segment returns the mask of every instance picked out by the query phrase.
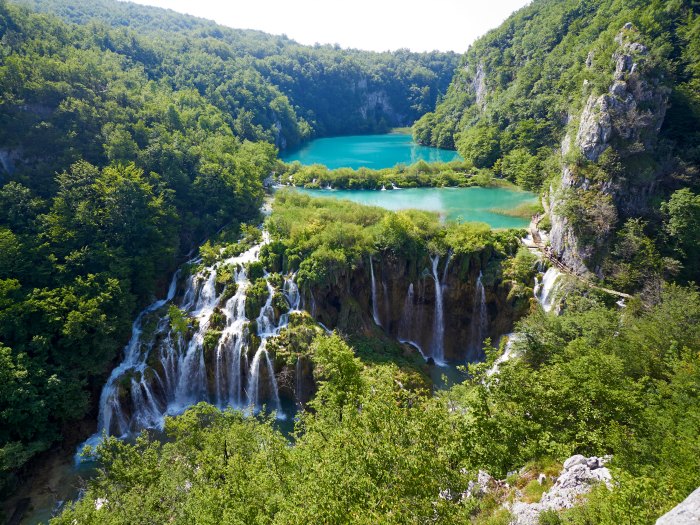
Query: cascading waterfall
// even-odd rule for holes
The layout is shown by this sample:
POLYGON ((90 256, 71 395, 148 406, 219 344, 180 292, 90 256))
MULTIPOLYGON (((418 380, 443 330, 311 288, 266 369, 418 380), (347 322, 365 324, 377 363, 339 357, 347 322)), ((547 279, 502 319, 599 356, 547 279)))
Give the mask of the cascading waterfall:
POLYGON ((439 279, 438 273, 439 255, 437 254, 431 257, 432 267, 432 275, 434 280, 435 294, 435 302, 434 333, 431 347, 432 357, 436 364, 444 364, 444 315, 443 292, 444 284, 447 272, 447 267, 449 264, 451 256, 448 256, 443 273, 443 280, 439 279))
POLYGON ((248 405, 255 410, 260 407, 262 403, 261 390, 265 386, 261 384, 262 366, 264 366, 269 385, 269 396, 273 410, 280 411, 281 407, 277 384, 272 363, 266 348, 267 339, 263 339, 251 363, 249 375, 250 379, 248 390, 248 405))
POLYGON ((174 276, 166 298, 153 303, 139 314, 133 324, 131 338, 124 351, 124 359, 113 371, 101 394, 97 434, 87 442, 95 443, 103 432, 121 436, 146 428, 161 427, 165 416, 177 414, 198 401, 214 402, 222 407, 231 406, 242 409, 249 403, 255 411, 264 404, 280 412, 281 406, 273 363, 266 346, 268 338, 279 333, 288 323, 290 313, 299 309, 300 295, 292 274, 285 277, 281 292, 290 306, 276 321, 272 304, 275 289, 268 280, 268 297, 256 320, 258 336, 261 342, 249 364, 248 331, 249 321, 245 316, 246 293, 250 286, 245 265, 258 259, 260 248, 269 240, 265 232, 262 242, 243 253, 187 277, 180 301, 175 300, 179 273, 174 276), (176 302, 189 321, 189 326, 183 334, 171 326, 166 304, 176 302), (232 296, 217 288, 217 275, 223 267, 231 271, 236 290, 232 296), (206 347, 212 332, 219 335, 215 347, 206 347))
POLYGON ((268 291, 268 296, 266 302, 262 308, 258 317, 256 320, 257 324, 257 334, 262 338, 266 338, 276 333, 277 327, 275 320, 275 314, 272 306, 272 302, 274 295, 274 288, 268 281, 267 285, 268 291))
POLYGON ((127 430, 128 420, 116 395, 117 380, 128 371, 133 369, 142 370, 140 349, 143 318, 147 315, 158 310, 175 297, 179 272, 176 272, 172 278, 166 298, 155 302, 142 311, 137 317, 132 325, 132 332, 130 340, 125 348, 123 361, 112 372, 101 394, 98 421, 98 429, 105 429, 108 433, 115 421, 118 435, 123 435, 127 430))
POLYGON ((544 274, 540 282, 536 277, 535 290, 535 297, 541 305, 545 312, 550 312, 554 306, 559 284, 559 279, 562 274, 556 267, 551 266, 544 274))
POLYGON ((241 407, 244 401, 242 396, 243 384, 242 366, 245 366, 247 331, 247 320, 245 316, 245 300, 247 288, 247 278, 243 269, 238 269, 235 274, 235 279, 237 290, 234 296, 227 301, 223 309, 226 320, 226 325, 217 346, 216 365, 216 383, 217 401, 220 406, 230 405, 236 407, 241 407))
POLYGON ((376 325, 382 326, 379 316, 375 275, 374 273, 372 257, 370 255, 369 261, 370 265, 371 287, 372 311, 373 319, 376 325))
POLYGON ((482 350, 483 341, 488 331, 488 315, 486 303, 485 289, 482 282, 483 275, 481 271, 476 282, 471 321, 471 350, 478 355, 482 350))

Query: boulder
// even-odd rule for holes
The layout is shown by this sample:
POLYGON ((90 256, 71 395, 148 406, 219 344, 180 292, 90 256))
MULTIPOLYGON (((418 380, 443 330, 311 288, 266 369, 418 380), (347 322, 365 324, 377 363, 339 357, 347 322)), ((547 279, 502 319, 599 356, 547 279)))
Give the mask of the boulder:
POLYGON ((656 525, 696 525, 700 524, 700 487, 694 491, 683 501, 667 513, 662 516, 656 521, 656 525))
POLYGON ((578 454, 569 458, 565 461, 563 465, 564 471, 568 471, 573 467, 580 464, 587 464, 587 459, 582 455, 578 454))

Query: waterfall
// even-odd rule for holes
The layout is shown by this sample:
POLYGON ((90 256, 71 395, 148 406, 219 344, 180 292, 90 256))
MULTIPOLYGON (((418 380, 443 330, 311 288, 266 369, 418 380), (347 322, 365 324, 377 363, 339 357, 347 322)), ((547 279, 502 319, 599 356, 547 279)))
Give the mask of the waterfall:
POLYGON ((248 395, 248 405, 254 410, 261 406, 261 394, 260 389, 261 365, 264 355, 264 364, 269 384, 269 397, 274 409, 279 412, 281 408, 277 384, 272 363, 266 348, 266 338, 261 343, 251 363, 249 375, 250 379, 248 395))
POLYGON ((476 282, 475 289, 471 320, 471 350, 475 356, 479 356, 482 350, 483 342, 488 331, 488 315, 486 305, 485 289, 482 282, 483 275, 481 271, 476 282))
POLYGON ((389 332, 392 317, 391 306, 390 307, 388 288, 384 278, 384 273, 382 270, 381 277, 383 295, 383 299, 384 315, 386 327, 385 327, 389 332))
POLYGON ((433 340, 431 347, 432 357, 436 364, 444 365, 444 314, 443 293, 444 279, 446 275, 450 257, 448 256, 443 274, 443 282, 439 279, 438 275, 439 255, 437 254, 431 257, 432 267, 432 274, 434 282, 435 292, 435 305, 434 328, 433 340))
POLYGON ((536 277, 535 288, 535 296, 545 312, 550 312, 554 306, 559 284, 559 279, 562 274, 557 268, 552 266, 544 273, 541 282, 536 277))
POLYGON ((511 333, 503 336, 507 338, 503 353, 495 360, 493 366, 485 373, 488 377, 498 372, 500 365, 518 356, 515 346, 515 344, 523 339, 523 335, 519 333, 511 333))
POLYGON ((272 359, 267 350, 267 338, 277 334, 287 325, 290 312, 298 310, 301 298, 293 274, 285 277, 281 292, 290 306, 276 323, 272 304, 276 290, 267 278, 268 298, 256 318, 260 345, 249 364, 248 331, 249 321, 245 314, 246 295, 251 283, 246 274, 246 264, 258 260, 261 247, 269 241, 269 236, 263 231, 263 241, 242 253, 186 277, 182 296, 176 300, 179 272, 173 276, 167 296, 144 309, 134 321, 130 340, 124 349, 124 359, 112 372, 101 393, 97 434, 85 443, 98 442, 103 432, 121 436, 146 428, 161 427, 165 416, 179 414, 192 404, 202 401, 216 402, 220 407, 231 406, 242 409, 250 402, 256 410, 264 403, 277 411, 281 408, 279 394, 272 359), (165 306, 173 302, 185 315, 189 325, 184 335, 173 329, 165 306), (231 273, 236 287, 235 293, 223 299, 216 286, 217 275, 224 269, 231 273), (215 346, 206 341, 215 336, 214 326, 220 334, 215 346), (223 320, 213 322, 214 313, 223 320))
POLYGON ((376 325, 382 326, 379 316, 376 285, 375 274, 374 274, 372 257, 370 256, 369 260, 370 264, 371 286, 372 311, 373 319, 376 325))
POLYGON ((226 317, 226 326, 223 331, 217 347, 216 371, 215 373, 216 381, 217 403, 222 407, 228 405, 241 408, 243 404, 242 394, 243 386, 243 379, 241 369, 246 348, 247 333, 247 320, 245 316, 245 302, 247 287, 247 280, 244 268, 236 272, 235 281, 237 285, 236 294, 226 302, 223 312, 226 317))
POLYGON ((290 276, 284 278, 283 293, 290 306, 291 311, 298 311, 300 306, 300 295, 298 287, 295 282, 296 272, 290 276))
POLYGON ((261 310, 259 315, 256 320, 257 324, 257 334, 263 339, 275 334, 277 328, 275 322, 274 310, 272 306, 272 302, 274 295, 274 287, 268 282, 267 284, 268 296, 264 305, 261 310))
POLYGON ((140 352, 140 340, 143 318, 148 314, 156 311, 174 298, 179 275, 179 271, 173 275, 166 298, 155 302, 144 309, 136 318, 132 326, 131 338, 125 348, 123 361, 112 371, 102 391, 100 399, 100 409, 98 417, 98 429, 110 431, 116 419, 116 434, 122 436, 128 431, 128 421, 117 398, 118 379, 128 371, 139 364, 140 352))

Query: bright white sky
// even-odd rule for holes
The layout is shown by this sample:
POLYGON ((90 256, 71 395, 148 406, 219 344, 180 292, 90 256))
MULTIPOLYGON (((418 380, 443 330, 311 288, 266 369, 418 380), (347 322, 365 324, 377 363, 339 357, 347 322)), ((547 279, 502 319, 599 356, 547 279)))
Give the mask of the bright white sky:
POLYGON ((335 0, 135 0, 139 3, 161 7, 213 20, 229 27, 260 30, 274 34, 283 34, 303 44, 339 44, 343 47, 380 51, 408 48, 414 51, 449 50, 464 52, 475 39, 498 25, 514 11, 527 4, 529 0, 348 0, 341 1, 335 0))

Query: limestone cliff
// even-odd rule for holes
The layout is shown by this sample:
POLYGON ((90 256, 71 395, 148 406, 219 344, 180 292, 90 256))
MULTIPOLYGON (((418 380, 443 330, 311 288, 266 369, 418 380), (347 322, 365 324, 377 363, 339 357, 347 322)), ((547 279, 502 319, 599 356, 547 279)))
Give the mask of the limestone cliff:
POLYGON ((526 310, 529 304, 509 296, 510 284, 499 276, 498 263, 488 252, 474 257, 446 255, 438 259, 434 267, 432 259, 410 260, 397 257, 390 253, 384 253, 374 261, 366 260, 364 265, 357 268, 341 282, 324 288, 312 288, 306 291, 306 307, 314 317, 330 328, 338 328, 346 332, 369 332, 376 321, 386 333, 403 342, 419 348, 427 358, 434 355, 436 345, 440 345, 444 360, 452 362, 472 362, 483 358, 482 343, 488 336, 494 341, 511 330, 514 323, 526 310), (442 324, 437 320, 439 295, 442 300, 442 324), (372 291, 372 272, 375 280, 374 295, 372 291), (444 332, 437 337, 440 323, 444 332))
MULTIPOLYGON (((617 46, 610 63, 614 66, 608 91, 602 94, 590 93, 580 115, 571 122, 579 124, 568 132, 562 143, 562 174, 559 187, 551 186, 548 201, 552 225, 550 238, 553 251, 567 266, 582 275, 591 272, 600 273, 599 261, 606 249, 620 217, 638 215, 646 206, 648 196, 652 194, 661 174, 648 157, 655 149, 658 135, 665 116, 668 100, 668 91, 647 60, 649 53, 647 48, 637 41, 639 34, 628 22, 614 40, 617 46)), ((591 67, 592 54, 588 55, 587 66, 591 67)), ((589 87, 584 81, 584 91, 589 87)))

